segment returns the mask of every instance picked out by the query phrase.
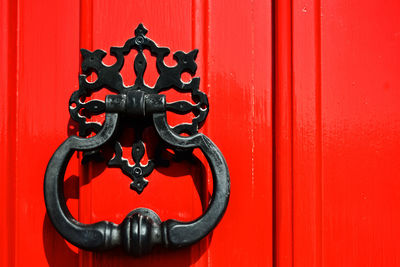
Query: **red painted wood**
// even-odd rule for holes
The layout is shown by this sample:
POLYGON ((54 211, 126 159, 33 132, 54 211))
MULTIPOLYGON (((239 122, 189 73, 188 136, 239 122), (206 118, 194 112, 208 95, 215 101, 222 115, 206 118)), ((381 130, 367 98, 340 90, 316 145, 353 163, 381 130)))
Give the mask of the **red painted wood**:
MULTIPOLYGON (((21 0, 17 1, 1 1, 2 23, 0 49, 2 55, 1 74, 1 90, 0 142, 2 146, 0 171, 2 175, 0 194, 1 216, 0 229, 3 234, 0 240, 0 266, 111 266, 130 265, 153 266, 241 266, 246 265, 263 266, 272 264, 272 46, 271 4, 267 1, 240 2, 218 1, 122 1, 115 3, 88 0, 55 2, 21 0), (135 260, 120 250, 101 253, 92 253, 80 250, 65 242, 51 225, 45 211, 42 186, 44 170, 50 157, 58 146, 68 135, 76 134, 76 124, 69 120, 67 103, 71 93, 78 88, 77 75, 79 71, 79 47, 108 49, 112 45, 121 45, 130 37, 139 22, 143 22, 150 30, 149 35, 161 45, 169 46, 173 51, 200 48, 198 76, 202 78, 201 88, 209 95, 211 110, 203 131, 221 148, 229 164, 232 182, 232 196, 226 215, 214 233, 192 247, 173 251, 156 249, 153 254, 135 260)), ((203 157, 198 153, 201 161, 194 164, 176 163, 167 169, 159 169, 151 176, 148 188, 140 197, 129 189, 129 179, 117 169, 104 169, 104 164, 79 165, 80 157, 74 156, 68 167, 65 182, 65 195, 72 214, 82 222, 93 222, 106 219, 119 223, 134 208, 142 206, 154 209, 164 220, 170 218, 190 220, 200 215, 212 189, 208 166, 202 166, 203 157)), ((150 73, 147 77, 154 82, 155 71, 149 65, 150 73)), ((126 77, 133 72, 128 64, 123 73, 126 77)), ((169 117, 171 123, 177 122, 177 117, 169 117)), ((167 64, 173 64, 172 56, 167 59, 167 64)), ((177 96, 169 93, 167 97, 172 99, 177 96)), ((111 63, 113 58, 105 58, 106 62, 111 63)))
POLYGON ((389 1, 379 5, 366 1, 305 1, 294 1, 292 6, 293 44, 293 177, 293 213, 293 261, 295 266, 399 266, 399 251, 397 241, 400 233, 397 226, 400 221, 397 208, 400 199, 398 152, 400 148, 399 137, 399 122, 400 115, 398 104, 400 100, 398 72, 400 61, 399 44, 399 2, 389 1))
MULTIPOLYGON (((43 174, 50 156, 67 135, 69 130, 68 122, 69 118, 67 110, 69 96, 77 87, 76 80, 70 77, 76 77, 78 70, 79 22, 79 1, 63 1, 59 2, 49 1, 18 1, 17 69, 16 104, 15 118, 16 122, 16 169, 15 174, 16 192, 15 205, 16 209, 15 220, 15 266, 34 265, 71 266, 77 263, 77 255, 54 230, 45 214, 43 195, 43 174)), ((73 186, 74 175, 78 175, 72 162, 66 175, 67 183, 73 186)), ((71 198, 70 192, 67 187, 66 194, 67 198, 71 198)), ((74 214, 76 209, 70 205, 74 214)))
MULTIPOLYGON (((97 165, 92 167, 87 174, 87 179, 89 183, 82 187, 81 196, 85 198, 81 205, 82 214, 86 214, 86 220, 92 222, 105 219, 120 223, 130 211, 138 207, 147 207, 157 212, 163 220, 170 218, 185 220, 193 219, 201 214, 202 208, 199 195, 193 183, 201 178, 201 166, 184 163, 179 163, 167 168, 156 170, 149 178, 149 184, 145 191, 140 195, 129 189, 130 179, 121 173, 120 169, 107 169, 103 171, 104 167, 97 165)), ((155 1, 144 1, 140 2, 122 1, 115 3, 107 1, 95 1, 93 5, 93 47, 109 51, 109 46, 122 46, 126 40, 134 35, 134 30, 141 21, 150 31, 148 35, 160 45, 168 46, 174 51, 178 49, 189 51, 192 47, 192 31, 191 3, 186 1, 177 2, 155 1)), ((103 253, 83 253, 82 266, 109 266, 130 265, 153 266, 187 266, 195 260, 195 253, 192 257, 191 248, 187 248, 180 251, 156 251, 150 255, 137 259, 127 255, 122 251, 103 253)), ((122 74, 127 84, 133 83, 134 74, 132 65, 134 57, 130 56, 125 65, 122 74)), ((152 66, 149 62, 147 70, 152 71, 152 78, 156 75, 154 61, 152 66)), ((108 57, 105 62, 112 62, 112 58, 108 57)), ((201 246, 197 245, 199 251, 201 246)))
MULTIPOLYGON (((275 1, 273 9, 269 1, 117 1, 18 1, 0 1, 1 27, 0 102, 0 173, 4 178, 0 180, 0 266, 119 266, 123 265, 166 266, 399 266, 398 227, 400 217, 396 211, 400 199, 398 173, 400 99, 398 73, 400 59, 399 44, 399 3, 391 1, 378 5, 363 1, 329 1, 309 0, 275 1), (69 118, 67 103, 70 95, 78 87, 79 47, 108 49, 112 45, 122 45, 140 21, 149 28, 151 38, 175 51, 200 48, 198 74, 201 78, 201 87, 209 96, 211 110, 203 131, 220 147, 228 162, 232 180, 232 195, 226 215, 212 235, 190 248, 172 251, 157 249, 151 255, 138 259, 131 258, 119 249, 103 253, 92 253, 79 250, 65 242, 52 227, 46 215, 42 190, 43 174, 49 158, 56 148, 68 135, 77 132, 69 118)), ((168 169, 159 169, 149 178, 150 184, 141 197, 129 189, 129 179, 117 169, 106 169, 104 164, 79 165, 80 158, 75 156, 68 167, 65 184, 65 193, 71 213, 84 223, 107 219, 120 223, 129 211, 140 206, 152 208, 164 219, 171 218, 190 220, 200 215, 212 189, 209 171, 202 164, 176 163, 168 169)), ((123 72, 128 81, 133 73, 132 66, 127 65, 123 72)), ((155 81, 155 70, 149 65, 148 82, 155 81)), ((170 123, 176 123, 179 118, 169 116, 170 123)), ((177 98, 176 94, 168 93, 168 99, 177 98)), ((111 63, 113 58, 107 57, 106 62, 111 63)))
POLYGON ((321 7, 324 16, 321 22, 321 30, 330 34, 323 34, 321 41, 321 58, 322 62, 321 85, 323 89, 321 97, 321 107, 323 126, 322 133, 323 215, 322 228, 324 235, 322 252, 324 265, 361 266, 395 266, 400 264, 400 249, 398 245, 400 214, 397 210, 400 199, 399 161, 398 154, 400 150, 399 125, 400 82, 399 77, 400 62, 399 39, 400 21, 400 3, 396 1, 389 1, 380 5, 377 9, 373 2, 355 1, 351 3, 339 2, 335 5, 325 1, 321 7))
MULTIPOLYGON (((62 238, 55 232, 46 216, 43 195, 43 174, 51 154, 68 134, 68 117, 67 109, 68 97, 77 87, 76 79, 70 79, 78 74, 78 56, 79 6, 77 1, 64 1, 60 2, 46 1, 1 1, 2 26, 1 31, 1 98, 0 139, 2 149, 1 156, 1 178, 0 207, 1 213, 0 266, 73 266, 77 264, 77 254, 70 249, 62 238)), ((68 202, 71 210, 75 212, 74 200, 68 202)), ((67 185, 66 194, 70 198, 71 187, 67 185)), ((72 163, 68 175, 73 173, 74 163, 72 163)))
POLYGON ((0 30, 0 60, 0 86, 3 90, 0 90, 0 146, 3 148, 0 153, 0 171, 2 179, 0 179, 0 215, 2 219, 0 222, 0 230, 1 234, 0 243, 0 266, 13 266, 15 262, 15 219, 15 179, 6 179, 9 177, 15 177, 15 152, 16 138, 15 133, 16 90, 17 66, 16 62, 17 52, 17 11, 16 4, 11 1, 1 1, 0 6, 1 23, 3 26, 0 30))
MULTIPOLYGON (((265 34, 265 29, 271 29, 271 5, 265 1, 230 4, 224 2, 180 1, 143 1, 139 2, 123 1, 116 3, 105 1, 96 1, 87 9, 93 18, 93 24, 87 23, 88 32, 92 26, 93 42, 81 39, 81 43, 108 50, 111 45, 121 45, 133 35, 134 29, 140 21, 150 30, 148 36, 163 46, 169 46, 172 51, 181 50, 188 51, 194 48, 200 48, 198 63, 202 90, 208 93, 211 107, 209 116, 203 130, 222 150, 228 162, 232 179, 232 195, 228 210, 222 222, 210 237, 191 247, 175 251, 157 250, 150 255, 137 259, 127 256, 120 250, 103 253, 80 252, 80 265, 85 266, 116 266, 120 265, 171 266, 252 265, 272 265, 272 148, 271 61, 271 34, 265 34), (238 227, 245 219, 243 214, 258 214, 257 219, 251 219, 251 228, 257 229, 251 234, 247 227, 238 227), (231 134, 220 129, 232 129, 236 135, 231 134), (238 45, 238 40, 246 40, 246 45, 238 45), (225 21, 220 20, 221 15, 227 17, 225 21), (242 20, 235 19, 240 14, 242 20), (238 32, 243 36, 238 39, 238 32), (227 21, 231 26, 226 28, 227 21)), ((101 163, 84 168, 80 191, 80 221, 91 222, 106 219, 119 223, 134 208, 143 206, 155 210, 163 220, 170 218, 185 220, 194 219, 202 213, 201 199, 207 203, 207 182, 209 191, 213 188, 209 177, 204 177, 206 170, 199 164, 180 163, 154 172, 149 178, 150 184, 140 196, 129 189, 129 179, 123 175, 119 169, 105 169, 101 163), (193 183, 194 179, 199 186, 200 194, 193 183)), ((128 84, 134 82, 132 65, 127 61, 122 73, 128 84)), ((154 67, 148 63, 149 81, 154 80, 156 73, 154 67)), ((178 95, 168 93, 167 98, 173 99, 178 95)), ((104 61, 113 63, 112 57, 107 57, 104 61)), ((171 55, 167 60, 167 64, 173 64, 171 55)), ((90 38, 91 32, 80 37, 90 38)), ((174 123, 175 117, 169 122, 174 123)))
POLYGON ((293 73, 293 173, 293 262, 300 266, 322 266, 322 223, 322 205, 321 201, 322 195, 322 177, 321 169, 322 165, 321 154, 321 55, 320 1, 294 1, 292 8, 292 33, 293 42, 292 47, 293 73))
POLYGON ((204 38, 208 43, 208 91, 211 107, 207 127, 207 133, 221 148, 227 160, 230 170, 232 182, 230 203, 223 222, 214 233, 209 251, 209 266, 272 266, 272 120, 272 62, 271 58, 272 34, 271 3, 267 1, 211 1, 208 6, 209 12, 208 23, 209 27, 208 38, 204 38))

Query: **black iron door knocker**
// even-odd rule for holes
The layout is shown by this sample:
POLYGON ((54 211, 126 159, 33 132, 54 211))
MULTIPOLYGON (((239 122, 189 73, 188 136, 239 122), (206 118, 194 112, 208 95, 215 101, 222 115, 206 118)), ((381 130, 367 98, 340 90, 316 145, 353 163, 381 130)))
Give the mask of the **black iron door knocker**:
POLYGON ((208 235, 222 218, 228 203, 230 191, 230 183, 227 165, 223 156, 215 144, 206 136, 198 132, 198 128, 205 121, 209 108, 207 96, 199 90, 200 78, 194 78, 188 83, 182 82, 181 76, 184 71, 194 75, 197 68, 195 61, 198 50, 187 53, 178 50, 173 56, 177 63, 174 67, 165 66, 164 59, 171 51, 167 48, 158 46, 146 36, 147 31, 141 23, 135 31, 135 36, 127 41, 123 47, 111 47, 110 54, 116 58, 116 62, 109 66, 102 62, 107 53, 99 49, 93 52, 82 49, 82 70, 84 74, 79 76, 79 89, 72 94, 69 104, 71 118, 79 123, 79 136, 71 136, 60 145, 51 158, 46 169, 44 184, 45 203, 51 221, 59 233, 72 244, 83 249, 95 251, 109 249, 122 245, 126 251, 134 255, 141 255, 150 251, 154 245, 160 244, 166 247, 180 247, 193 244, 208 235), (74 219, 66 206, 63 190, 64 174, 69 161, 75 151, 83 151, 86 158, 99 154, 103 146, 113 144, 115 152, 114 156, 107 165, 121 168, 122 172, 132 179, 131 188, 140 194, 148 183, 147 179, 157 164, 157 160, 150 160, 144 166, 140 162, 146 150, 142 140, 143 128, 153 126, 164 144, 178 153, 191 153, 194 148, 199 148, 205 156, 211 169, 213 178, 213 193, 208 207, 204 214, 194 221, 184 222, 173 220, 161 221, 156 213, 146 208, 138 208, 129 213, 120 225, 105 220, 92 224, 83 224, 74 219), (127 123, 135 129, 135 139, 132 149, 132 157, 135 164, 131 165, 122 155, 121 145, 116 138, 127 123), (134 48, 137 52, 134 62, 136 77, 134 85, 125 87, 120 71, 124 63, 124 58, 134 48), (148 50, 156 59, 156 65, 159 76, 154 87, 147 86, 143 79, 147 63, 143 51, 148 50), (171 128, 167 122, 166 111, 182 114, 194 113, 191 123, 183 123, 171 128), (182 101, 167 103, 162 92, 171 89, 184 93, 190 93, 193 103, 182 101), (84 101, 93 93, 105 88, 117 94, 106 95, 105 101, 95 100, 84 101), (87 121, 87 116, 105 113, 105 119, 102 124, 87 121), (96 82, 88 82, 87 77, 94 72, 97 76, 96 82))

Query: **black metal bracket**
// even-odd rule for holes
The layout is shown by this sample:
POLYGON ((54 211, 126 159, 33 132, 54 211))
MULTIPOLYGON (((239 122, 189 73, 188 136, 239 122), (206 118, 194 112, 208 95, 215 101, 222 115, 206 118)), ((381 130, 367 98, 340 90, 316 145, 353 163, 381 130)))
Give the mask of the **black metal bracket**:
MULTIPOLYGON (((107 55, 105 51, 99 50, 92 52, 82 48, 82 68, 83 74, 79 78, 79 89, 72 94, 69 102, 71 118, 79 123, 79 133, 80 137, 86 137, 93 133, 97 133, 101 127, 100 123, 87 120, 92 116, 107 112, 117 112, 138 119, 148 118, 151 114, 151 104, 147 104, 148 110, 138 110, 142 103, 128 102, 141 99, 126 97, 133 92, 142 92, 147 99, 154 99, 154 96, 171 89, 184 93, 190 93, 194 104, 187 101, 179 101, 165 104, 165 110, 181 114, 193 113, 195 116, 190 123, 179 124, 171 129, 176 133, 180 134, 185 133, 191 135, 197 133, 198 129, 207 117, 209 106, 207 96, 199 90, 200 79, 196 76, 188 83, 182 82, 181 77, 182 73, 187 72, 194 76, 197 68, 195 61, 198 51, 196 49, 188 53, 180 51, 175 52, 173 56, 177 63, 174 67, 167 66, 164 62, 164 58, 170 54, 170 50, 165 47, 159 47, 150 39, 146 37, 147 31, 141 23, 135 30, 135 37, 128 40, 123 47, 111 47, 110 54, 116 58, 116 62, 110 66, 103 63, 103 58, 107 55), (136 77, 134 85, 126 87, 120 72, 125 62, 125 58, 133 49, 138 51, 133 64, 136 77), (156 59, 156 65, 159 77, 154 87, 148 86, 144 80, 144 74, 147 66, 147 62, 144 53, 147 48, 156 59), (86 101, 93 93, 103 89, 107 89, 119 95, 117 96, 110 95, 106 101, 94 100, 86 101), (94 71, 98 79, 94 82, 89 82, 88 78, 94 71), (120 107, 114 105, 126 105, 120 107)), ((140 162, 145 152, 145 147, 142 140, 142 131, 150 123, 138 123, 138 120, 131 120, 130 124, 134 127, 136 134, 136 139, 132 146, 132 157, 135 163, 132 167, 127 159, 123 158, 121 144, 117 141, 115 145, 115 157, 109 161, 109 166, 120 167, 123 172, 132 179, 131 188, 140 194, 149 182, 145 178, 155 169, 156 161, 150 159, 144 167, 140 162)), ((99 151, 90 151, 84 154, 83 162, 87 162, 92 158, 98 158, 99 151)))
POLYGON ((171 51, 167 48, 158 46, 146 36, 147 31, 141 23, 135 31, 135 36, 127 41, 123 47, 111 47, 110 54, 116 58, 116 62, 110 67, 102 62, 107 53, 99 49, 92 52, 82 49, 82 74, 79 78, 79 89, 73 93, 69 102, 71 118, 79 123, 79 136, 70 136, 56 151, 50 160, 46 170, 44 188, 46 207, 52 223, 64 238, 78 247, 89 250, 102 250, 121 245, 129 252, 135 255, 140 255, 149 251, 154 244, 162 244, 168 247, 179 247, 192 244, 206 236, 217 224, 222 217, 228 204, 230 185, 228 169, 224 158, 219 150, 209 138, 197 132, 207 116, 209 106, 207 96, 199 90, 200 79, 196 77, 187 83, 181 81, 182 72, 189 72, 193 77, 197 67, 195 61, 198 51, 194 50, 188 53, 180 51, 173 53, 177 64, 173 67, 168 67, 163 60, 171 51), (114 144, 114 157, 108 162, 109 166, 121 167, 122 172, 132 179, 131 188, 140 194, 149 182, 144 178, 149 176, 160 159, 150 159, 145 166, 140 163, 146 149, 142 140, 144 128, 153 126, 164 144, 178 153, 190 153, 195 148, 199 148, 205 156, 212 171, 214 191, 208 208, 201 217, 191 222, 181 222, 173 220, 162 222, 153 211, 141 208, 130 213, 121 225, 104 221, 87 225, 77 222, 71 215, 66 206, 63 194, 63 181, 66 167, 74 151, 84 151, 84 162, 101 154, 101 149, 106 145, 114 144), (122 155, 121 143, 116 140, 122 128, 126 126, 135 128, 135 140, 132 146, 132 158, 135 164, 131 165, 122 155), (124 63, 125 57, 133 49, 138 50, 133 64, 136 75, 135 85, 125 86, 120 72, 124 63), (147 63, 143 51, 148 49, 155 58, 159 77, 154 87, 147 86, 143 79, 147 63), (194 113, 191 123, 183 123, 171 128, 167 122, 166 111, 182 114, 194 113), (184 93, 190 93, 193 103, 186 101, 167 103, 163 92, 171 89, 184 93), (105 88, 114 93, 106 96, 105 101, 88 99, 95 92, 105 88), (90 121, 90 116, 105 113, 105 121, 101 123, 90 121), (95 71, 97 80, 89 83, 88 78, 95 71))

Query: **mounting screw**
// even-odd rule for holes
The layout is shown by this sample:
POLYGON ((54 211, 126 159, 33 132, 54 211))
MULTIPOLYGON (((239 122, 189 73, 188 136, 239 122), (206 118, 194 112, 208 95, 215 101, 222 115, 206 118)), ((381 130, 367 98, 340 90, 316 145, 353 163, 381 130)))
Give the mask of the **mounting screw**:
POLYGON ((135 43, 138 45, 142 45, 144 42, 144 37, 142 36, 137 36, 135 39, 135 43))
POLYGON ((137 176, 137 177, 142 175, 142 171, 141 168, 137 167, 135 167, 133 171, 134 175, 137 176))

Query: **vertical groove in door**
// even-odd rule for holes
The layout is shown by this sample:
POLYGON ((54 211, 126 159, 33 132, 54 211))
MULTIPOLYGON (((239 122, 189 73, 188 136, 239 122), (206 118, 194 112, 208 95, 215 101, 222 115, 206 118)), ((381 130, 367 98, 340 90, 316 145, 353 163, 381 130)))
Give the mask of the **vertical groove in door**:
POLYGON ((314 17, 316 24, 315 31, 316 41, 315 39, 316 49, 316 59, 315 57, 316 65, 316 124, 316 179, 316 186, 317 190, 316 201, 316 208, 317 212, 316 221, 317 228, 316 253, 316 266, 322 266, 322 250, 322 212, 322 192, 323 188, 322 179, 322 121, 321 96, 322 92, 321 71, 321 66, 322 62, 321 55, 321 0, 316 0, 314 4, 315 10, 314 17))
POLYGON ((0 169, 2 179, 0 183, 0 209, 5 213, 2 213, 2 219, 0 223, 0 230, 3 234, 0 243, 1 256, 0 261, 1 266, 15 266, 15 230, 16 184, 15 180, 16 166, 16 136, 17 96, 18 68, 17 64, 18 54, 18 1, 12 0, 4 1, 0 4, 0 10, 2 25, 1 34, 0 51, 2 60, 0 68, 1 85, 2 89, 0 95, 0 105, 2 109, 0 120, 0 143, 2 150, 0 169))
POLYGON ((274 45, 274 56, 275 92, 274 99, 275 103, 274 110, 274 157, 275 211, 274 217, 275 223, 274 250, 274 266, 279 267, 284 267, 293 266, 293 171, 293 136, 292 83, 292 0, 274 1, 274 22, 275 26, 274 45))
MULTIPOLYGON (((84 221, 92 223, 92 192, 91 185, 89 180, 91 169, 91 165, 90 163, 85 166, 79 163, 79 187, 80 191, 79 196, 79 221, 84 221), (85 194, 81 194, 82 188, 84 184, 87 191, 85 194)), ((80 48, 84 48, 89 50, 93 50, 93 0, 80 0, 80 48)), ((79 250, 79 266, 84 267, 88 267, 93 266, 93 254, 94 253, 82 250, 79 250)), ((78 161, 80 161, 82 157, 82 153, 79 153, 78 161)), ((79 52, 80 62, 81 64, 81 56, 79 52)), ((79 65, 80 72, 81 70, 79 65)))
POLYGON ((93 0, 80 0, 80 46, 81 48, 92 49, 93 43, 93 0))
POLYGON ((18 61, 19 55, 18 51, 19 43, 18 45, 19 20, 18 18, 19 14, 18 9, 19 1, 11 0, 9 2, 9 31, 8 48, 8 89, 7 87, 8 95, 8 117, 7 128, 8 138, 7 149, 8 153, 7 162, 9 187, 6 187, 8 192, 8 218, 9 222, 7 231, 8 235, 9 263, 9 267, 15 265, 15 248, 16 244, 15 239, 15 222, 16 216, 15 212, 16 206, 16 166, 17 156, 16 152, 17 142, 16 134, 17 130, 17 123, 18 83, 18 61))

